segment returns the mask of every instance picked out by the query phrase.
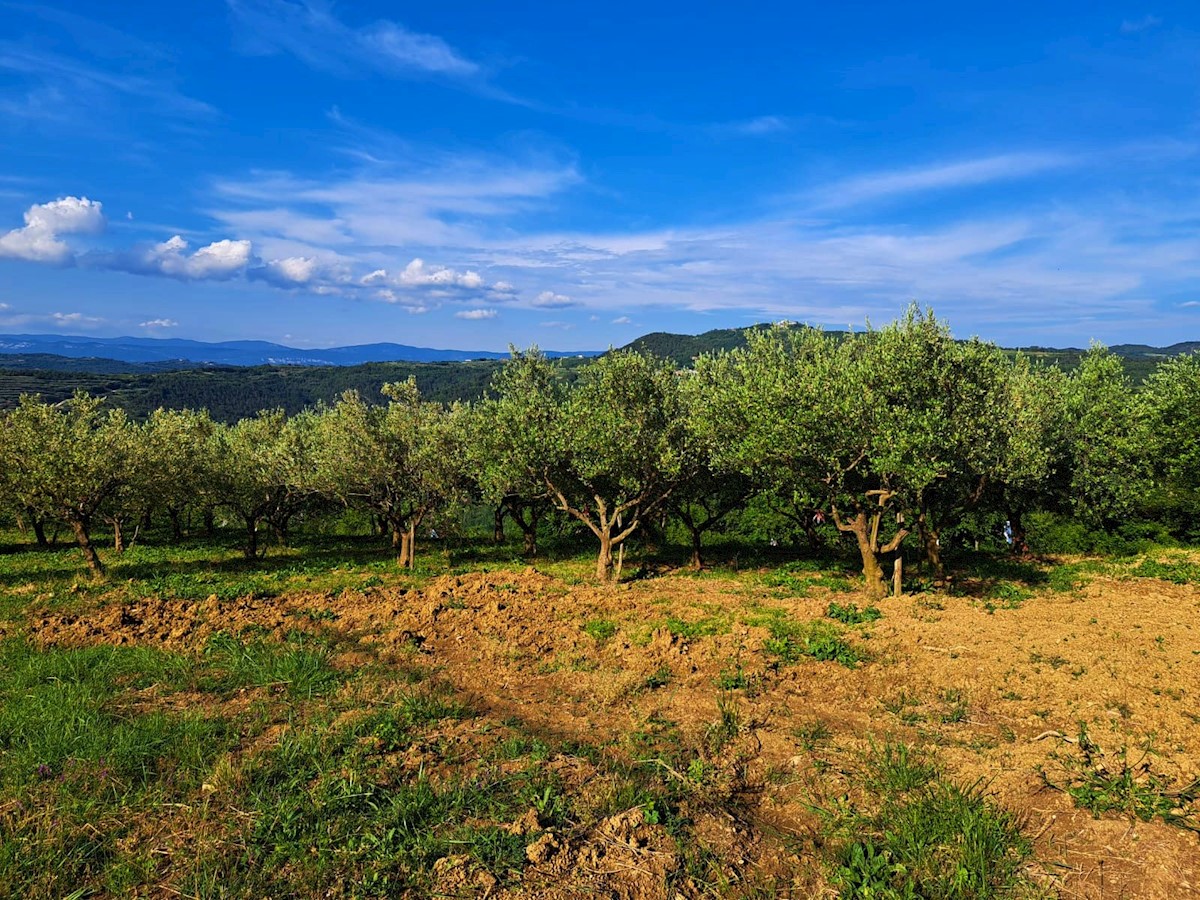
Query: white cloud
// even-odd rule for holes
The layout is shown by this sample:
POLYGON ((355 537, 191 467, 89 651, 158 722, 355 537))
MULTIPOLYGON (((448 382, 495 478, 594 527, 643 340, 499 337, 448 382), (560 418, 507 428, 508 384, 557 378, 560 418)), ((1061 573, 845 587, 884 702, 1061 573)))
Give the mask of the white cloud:
POLYGON ((139 328, 152 329, 160 329, 173 328, 179 325, 177 321, 167 318, 158 318, 146 321, 139 324, 139 328))
POLYGON ((1189 308, 1200 307, 1200 301, 1188 301, 1180 304, 1180 306, 1184 308, 1189 308))
POLYGON ((266 263, 259 270, 255 270, 257 276, 279 287, 296 287, 309 285, 317 274, 319 265, 317 259, 313 257, 289 257, 282 259, 272 260, 266 263))
POLYGON ((454 314, 456 318, 468 320, 483 320, 496 318, 498 314, 497 310, 493 309, 471 309, 469 310, 463 310, 459 311, 454 314))
POLYGON ((246 271, 252 260, 252 246, 250 241, 225 239, 208 244, 189 254, 187 241, 178 234, 139 253, 123 254, 107 258, 106 263, 109 267, 139 274, 160 274, 184 280, 226 280, 246 271))
POLYGON ((462 55, 439 37, 412 31, 393 21, 383 20, 358 28, 347 25, 333 15, 328 4, 319 2, 290 2, 286 0, 227 0, 235 19, 244 27, 244 45, 249 52, 268 53, 282 51, 292 54, 313 68, 341 76, 367 71, 389 76, 438 75, 462 79, 480 75, 480 66, 462 55))
POLYGON ((627 316, 622 316, 612 320, 612 324, 616 324, 623 325, 632 324, 632 319, 627 316))
POLYGON ((439 287, 443 288, 458 287, 474 290, 483 287, 484 283, 480 275, 473 271, 458 272, 449 268, 437 266, 428 266, 421 258, 416 258, 409 262, 402 272, 395 279, 396 283, 406 287, 439 287))
POLYGON ((58 312, 52 312, 48 318, 55 327, 77 327, 88 328, 102 324, 105 320, 98 317, 87 316, 79 312, 66 313, 58 312))
POLYGON ((812 196, 819 208, 839 208, 904 195, 972 186, 993 182, 1026 178, 1074 164, 1078 161, 1062 154, 1048 153, 1013 153, 923 167, 871 173, 842 180, 822 187, 812 196))
POLYGON ((8 232, 0 238, 0 256, 46 263, 65 264, 75 260, 71 247, 59 237, 70 234, 93 234, 102 231, 105 223, 101 203, 84 197, 69 196, 50 202, 31 206, 24 214, 25 226, 8 232))
POLYGON ((549 290, 545 290, 538 294, 532 304, 534 307, 547 309, 566 308, 580 305, 568 295, 559 294, 549 290))

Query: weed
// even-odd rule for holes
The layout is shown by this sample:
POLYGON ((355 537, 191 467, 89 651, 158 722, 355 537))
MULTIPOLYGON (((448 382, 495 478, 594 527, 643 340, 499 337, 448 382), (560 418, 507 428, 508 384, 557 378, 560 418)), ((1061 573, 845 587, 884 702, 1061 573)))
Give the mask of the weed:
POLYGON ((1029 885, 1021 870, 1032 851, 1029 841, 1023 836, 1020 818, 994 805, 977 785, 963 787, 945 779, 934 764, 905 744, 889 744, 872 750, 858 779, 872 797, 872 808, 866 810, 846 801, 825 812, 828 830, 832 836, 830 865, 841 897, 904 900, 929 897, 950 900, 972 900, 1004 896, 1029 885))
POLYGON ((670 667, 664 664, 656 670, 648 675, 642 682, 642 689, 653 690, 666 686, 670 682, 672 675, 670 667))
POLYGON ((1119 749, 1115 759, 1110 759, 1090 736, 1085 723, 1081 722, 1075 744, 1076 754, 1054 753, 1053 757, 1064 769, 1066 780, 1061 784, 1053 783, 1043 770, 1042 776, 1046 784, 1071 796, 1076 805, 1093 813, 1096 818, 1105 813, 1119 812, 1146 822, 1158 817, 1167 824, 1200 833, 1200 779, 1172 790, 1172 779, 1152 771, 1150 760, 1153 752, 1148 745, 1137 762, 1130 763, 1127 746, 1119 749))
POLYGON ((854 602, 849 602, 844 605, 831 601, 826 612, 827 617, 846 625, 856 625, 876 621, 882 617, 882 613, 876 605, 868 605, 861 609, 854 602))
POLYGON ((785 620, 777 620, 770 625, 771 636, 764 642, 764 650, 782 663, 794 663, 805 657, 821 661, 836 661, 849 668, 854 668, 866 659, 866 655, 846 641, 837 627, 827 622, 816 620, 800 624, 785 620))
POLYGON ((812 720, 793 729, 792 733, 798 740, 804 750, 811 753, 819 749, 827 743, 832 737, 832 732, 825 723, 819 720, 812 720))
POLYGON ((1196 563, 1183 556, 1161 559, 1145 559, 1129 574, 1144 578, 1156 578, 1178 584, 1200 584, 1200 563, 1196 563))
POLYGON ((599 618, 589 620, 583 624, 582 630, 591 637, 598 643, 603 643, 612 638, 617 633, 618 627, 616 623, 608 619, 599 618))
POLYGON ((722 697, 717 700, 718 719, 709 724, 705 733, 705 741, 708 751, 715 755, 736 738, 742 729, 741 715, 735 703, 729 698, 722 697))

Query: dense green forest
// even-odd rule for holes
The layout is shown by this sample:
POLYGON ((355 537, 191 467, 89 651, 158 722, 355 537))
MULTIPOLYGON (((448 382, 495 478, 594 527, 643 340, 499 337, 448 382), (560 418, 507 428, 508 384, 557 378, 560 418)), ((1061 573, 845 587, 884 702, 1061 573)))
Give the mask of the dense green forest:
MULTIPOLYGON (((78 390, 106 398, 140 420, 156 409, 207 409, 215 420, 228 423, 266 409, 282 409, 290 415, 321 402, 331 403, 346 390, 355 390, 371 402, 382 402, 381 385, 414 377, 424 397, 441 402, 479 399, 502 362, 491 360, 433 363, 374 363, 352 366, 279 366, 233 367, 192 364, 179 361, 167 363, 132 363, 103 359, 77 359, 38 354, 0 356, 0 409, 15 407, 22 393, 39 395, 48 402, 61 402, 78 390)), ((620 349, 648 352, 684 369, 704 354, 745 348, 750 332, 760 333, 771 327, 762 325, 739 329, 715 329, 696 336, 657 332, 641 337, 620 349)), ((1110 348, 1134 383, 1142 383, 1162 361, 1200 348, 1200 341, 1159 348, 1137 345, 1118 345, 1110 348)), ((1070 370, 1078 366, 1086 350, 1031 347, 1006 351, 1011 355, 1020 353, 1037 362, 1070 370)), ((561 365, 568 370, 576 369, 585 360, 567 357, 561 365)))

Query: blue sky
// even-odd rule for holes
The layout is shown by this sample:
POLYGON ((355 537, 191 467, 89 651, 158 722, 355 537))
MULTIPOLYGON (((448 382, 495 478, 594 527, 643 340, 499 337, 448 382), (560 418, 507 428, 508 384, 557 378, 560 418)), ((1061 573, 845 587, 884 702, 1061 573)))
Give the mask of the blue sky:
POLYGON ((262 0, 40 4, 0 2, 0 331, 269 340, 312 347, 386 340, 430 346, 502 350, 509 343, 565 349, 617 346, 649 330, 697 331, 787 318, 835 328, 891 320, 912 300, 931 306, 960 333, 1012 344, 1200 340, 1200 7, 1196 3, 820 4, 645 3, 559 4, 442 1, 436 4, 262 0))

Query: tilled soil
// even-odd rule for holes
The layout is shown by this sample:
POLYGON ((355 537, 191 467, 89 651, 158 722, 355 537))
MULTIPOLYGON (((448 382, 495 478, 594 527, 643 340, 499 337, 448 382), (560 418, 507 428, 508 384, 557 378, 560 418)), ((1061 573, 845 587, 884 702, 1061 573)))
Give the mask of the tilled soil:
MULTIPOLYGON (((822 617, 830 599, 852 599, 812 587, 808 597, 790 597, 753 579, 671 575, 614 586, 568 585, 531 569, 440 577, 421 590, 381 587, 358 593, 224 601, 141 600, 72 615, 44 612, 32 616, 27 633, 43 644, 139 643, 186 651, 198 649, 217 631, 236 633, 250 625, 281 638, 296 629, 338 636, 339 666, 418 657, 490 719, 519 718, 526 728, 547 738, 602 743, 665 720, 697 742, 718 716, 718 699, 736 703, 742 730, 740 753, 752 755, 748 777, 760 787, 750 826, 713 817, 696 823, 707 843, 746 871, 795 872, 794 897, 823 895, 815 865, 763 834, 804 836, 814 825, 809 805, 823 791, 817 761, 849 760, 876 741, 896 739, 930 746, 950 776, 965 784, 983 783, 998 802, 1025 815, 1043 879, 1062 896, 1076 898, 1176 898, 1200 895, 1200 839, 1193 831, 1114 813, 1095 818, 1047 782, 1063 784, 1068 761, 1079 758, 1080 722, 1103 754, 1097 764, 1116 772, 1125 760, 1143 776, 1148 769, 1178 787, 1200 778, 1200 589, 1153 580, 1098 578, 1076 592, 1039 594, 1014 608, 993 609, 964 597, 917 595, 885 600, 880 621, 846 630, 871 659, 855 669, 809 660, 779 667, 764 651, 765 612, 781 611, 800 621, 822 617), (612 637, 596 639, 583 626, 601 619, 618 626, 612 637), (723 692, 717 681, 739 671, 747 689, 723 692), (817 748, 802 735, 829 732, 817 748)), ((502 890, 453 856, 441 861, 439 877, 458 891, 516 897, 606 896, 636 898, 665 897, 664 877, 677 863, 666 832, 632 812, 604 819, 583 838, 546 834, 529 847, 529 864, 519 887, 502 890)))

